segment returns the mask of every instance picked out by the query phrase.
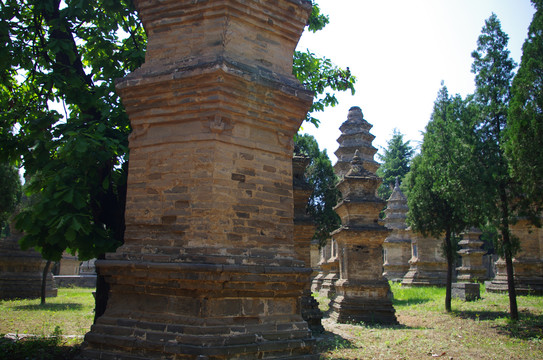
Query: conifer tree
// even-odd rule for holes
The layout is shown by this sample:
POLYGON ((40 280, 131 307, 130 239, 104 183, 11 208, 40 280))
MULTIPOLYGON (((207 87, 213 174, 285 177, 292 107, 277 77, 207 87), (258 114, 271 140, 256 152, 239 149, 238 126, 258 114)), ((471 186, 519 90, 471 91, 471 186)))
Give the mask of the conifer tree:
POLYGON ((449 97, 447 88, 443 86, 437 96, 431 118, 426 128, 420 154, 414 158, 410 172, 406 178, 408 205, 408 222, 414 231, 443 240, 443 250, 447 265, 445 310, 451 312, 451 292, 454 262, 457 251, 457 241, 460 233, 469 227, 479 223, 481 214, 479 198, 482 190, 476 180, 478 168, 476 162, 472 160, 474 155, 473 118, 472 108, 459 96, 449 97))
POLYGON ((540 221, 543 208, 543 74, 543 0, 531 0, 536 10, 529 28, 528 35, 523 46, 521 62, 518 71, 513 80, 511 91, 511 98, 507 122, 507 131, 506 154, 509 160, 513 178, 522 188, 522 194, 519 198, 519 212, 530 217, 536 225, 541 226, 540 221))
POLYGON ((510 176, 508 160, 504 152, 504 140, 510 96, 511 81, 516 64, 509 56, 510 52, 507 48, 508 40, 508 35, 502 31, 500 22, 496 15, 492 14, 486 21, 477 42, 477 48, 472 54, 473 60, 472 71, 475 75, 476 90, 474 96, 474 103, 478 108, 478 118, 476 128, 476 132, 480 142, 479 154, 483 172, 480 179, 485 186, 484 192, 487 196, 488 209, 495 209, 488 212, 490 223, 498 229, 499 236, 497 251, 505 258, 507 272, 511 319, 518 320, 518 315, 512 258, 519 248, 519 241, 512 236, 510 229, 510 224, 515 221, 515 214, 513 210, 514 201, 517 197, 514 184, 510 176))
POLYGON ((387 147, 384 151, 384 154, 378 154, 378 158, 382 161, 382 163, 377 171, 377 175, 383 179, 383 182, 378 189, 378 194, 382 199, 387 200, 390 196, 397 177, 401 181, 409 171, 410 167, 410 163, 414 153, 414 149, 410 144, 410 140, 404 142, 403 135, 395 128, 392 137, 387 143, 387 147))

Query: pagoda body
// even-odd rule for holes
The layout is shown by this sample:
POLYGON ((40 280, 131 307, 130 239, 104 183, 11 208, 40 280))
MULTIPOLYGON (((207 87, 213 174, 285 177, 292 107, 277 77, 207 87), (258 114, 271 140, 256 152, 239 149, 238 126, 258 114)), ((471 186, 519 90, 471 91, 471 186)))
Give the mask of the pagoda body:
MULTIPOLYGON (((22 237, 23 233, 18 231, 14 225, 14 220, 10 224, 10 234, 4 238, 0 238, 0 300, 25 299, 33 299, 40 298, 41 294, 43 271, 47 261, 43 258, 41 254, 33 249, 23 250, 20 248, 19 241, 22 237)), ((58 292, 52 273, 49 271, 47 276, 45 297, 56 297, 58 292)))
POLYGON ((457 268, 458 273, 457 278, 458 281, 467 282, 484 282, 487 278, 486 273, 488 272, 483 264, 483 255, 487 252, 480 248, 484 244, 480 239, 482 232, 476 228, 472 228, 462 234, 462 239, 459 243, 459 245, 462 249, 458 252, 462 260, 462 266, 457 268))
POLYGON ((304 89, 292 73, 293 53, 312 9, 312 2, 304 0, 251 1, 233 0, 134 0, 148 36, 146 59, 142 67, 117 82, 116 86, 130 119, 133 131, 129 139, 130 155, 126 211, 125 242, 120 248, 95 263, 98 272, 106 277, 110 290, 106 311, 86 334, 81 357, 85 359, 256 359, 260 358, 313 359, 314 338, 301 315, 301 298, 308 286, 312 270, 299 258, 294 240, 294 212, 292 167, 293 139, 312 102, 312 93, 304 89))
MULTIPOLYGON (((311 217, 307 212, 307 206, 309 198, 312 193, 312 188, 305 178, 305 170, 309 163, 310 159, 306 157, 298 156, 293 156, 293 183, 294 205, 294 240, 296 247, 297 258, 305 262, 306 267, 311 267, 311 244, 315 229, 315 225, 311 217)), ((308 281, 301 300, 301 307, 302 317, 308 324, 311 331, 320 333, 324 331, 322 324, 322 312, 320 311, 318 302, 313 298, 311 290, 311 282, 308 281)))
POLYGON ((338 163, 335 167, 341 179, 337 186, 342 195, 342 199, 335 209, 341 219, 342 226, 331 234, 337 243, 339 263, 340 277, 336 284, 336 296, 332 299, 330 317, 339 322, 360 322, 390 324, 397 323, 390 295, 390 288, 387 280, 383 275, 383 243, 390 231, 378 223, 379 214, 386 203, 375 194, 382 181, 374 172, 377 167, 372 159, 376 149, 371 145, 374 137, 369 132, 371 125, 365 121, 359 107, 352 107, 349 112, 347 120, 341 127, 342 135, 338 140, 340 147, 336 153, 340 155, 343 163, 349 158, 344 149, 354 149, 348 168, 341 164, 338 156, 338 163))
POLYGON ((409 261, 410 266, 408 271, 402 280, 402 285, 411 286, 446 286, 447 264, 442 252, 441 245, 442 241, 431 237, 426 237, 419 233, 415 233, 411 232, 411 258, 409 261))
MULTIPOLYGON (((526 219, 521 219, 511 226, 511 234, 519 239, 521 248, 519 252, 513 259, 513 263, 516 293, 521 295, 534 294, 543 295, 543 229, 535 227, 526 219)), ((485 288, 491 292, 508 292, 506 264, 504 258, 499 258, 496 262, 496 276, 485 288)))
POLYGON ((411 240, 410 233, 407 229, 406 220, 408 208, 407 203, 407 199, 400 189, 398 179, 396 179, 395 187, 391 195, 387 201, 387 208, 385 211, 386 216, 384 220, 385 226, 392 231, 383 243, 384 253, 384 271, 383 275, 390 281, 401 281, 409 269, 409 261, 411 257, 411 240))

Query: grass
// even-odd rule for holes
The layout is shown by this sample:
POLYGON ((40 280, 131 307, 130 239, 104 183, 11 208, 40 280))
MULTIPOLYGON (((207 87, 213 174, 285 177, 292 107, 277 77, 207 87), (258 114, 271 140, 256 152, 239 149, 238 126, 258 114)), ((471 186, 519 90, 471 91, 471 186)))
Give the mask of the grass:
POLYGON ((3 334, 11 333, 23 335, 29 334, 41 336, 46 336, 54 333, 58 326, 64 334, 71 335, 84 335, 90 329, 94 316, 94 299, 92 295, 92 289, 80 288, 59 288, 57 297, 51 297, 46 299, 46 305, 40 306, 40 299, 26 300, 16 300, 0 301, 0 333, 3 334))
MULTIPOLYGON (((386 326, 359 324, 334 324, 328 319, 322 320, 328 331, 318 337, 317 345, 322 359, 506 359, 543 359, 543 297, 531 296, 518 296, 518 302, 521 320, 516 323, 508 321, 508 299, 506 294, 481 293, 482 299, 470 303, 453 299, 453 312, 448 314, 444 310, 445 288, 408 288, 392 283, 396 313, 400 325, 386 326)), ((39 300, 0 301, 0 334, 16 334, 17 341, 0 337, 0 359, 73 359, 82 340, 81 336, 88 331, 93 319, 94 301, 90 289, 59 289, 58 298, 48 298, 45 306, 39 306, 39 300), (79 336, 69 340, 61 334, 79 336), (24 337, 30 333, 38 337, 24 337)), ((327 311, 328 299, 317 297, 323 311, 327 311)))
POLYGON ((433 359, 543 359, 543 297, 531 296, 521 296, 517 298, 521 320, 515 324, 508 319, 508 298, 506 294, 495 294, 482 291, 480 301, 466 302, 454 299, 452 303, 453 313, 447 314, 444 310, 445 289, 433 287, 425 288, 409 288, 396 284, 392 284, 396 314, 400 325, 390 326, 375 326, 363 324, 334 324, 328 320, 324 320, 325 328, 334 332, 324 334, 318 344, 323 359, 433 359))

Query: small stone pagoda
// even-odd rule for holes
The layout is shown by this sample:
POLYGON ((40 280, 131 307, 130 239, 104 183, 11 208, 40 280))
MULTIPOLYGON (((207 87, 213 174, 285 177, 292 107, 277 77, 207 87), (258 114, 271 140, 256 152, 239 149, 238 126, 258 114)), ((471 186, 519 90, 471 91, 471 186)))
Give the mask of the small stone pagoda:
POLYGON ((483 264, 483 255, 487 252, 481 248, 484 242, 479 239, 482 233, 478 228, 472 228, 462 234, 462 240, 458 243, 461 248, 458 252, 461 257, 462 265, 456 269, 458 270, 457 281, 468 282, 482 282, 487 279, 486 275, 487 271, 483 264))
POLYGON ((330 246, 327 244, 319 249, 319 260, 317 264, 318 271, 316 275, 313 277, 312 282, 311 288, 312 292, 320 293, 320 292, 324 278, 326 275, 322 266, 326 263, 327 260, 330 256, 330 246))
MULTIPOLYGON (((511 226, 511 231, 512 235, 518 237, 520 241, 521 251, 514 257, 513 262, 516 292, 521 295, 534 294, 543 295, 543 229, 534 227, 527 219, 520 219, 517 223, 511 226)), ((507 283, 507 274, 505 260, 500 257, 496 263, 497 272, 495 277, 486 287, 487 291, 494 292, 504 292, 508 290, 507 283)))
POLYGON ((400 189, 398 179, 396 179, 395 187, 391 195, 387 201, 387 208, 385 211, 386 216, 384 220, 385 226, 392 231, 383 244, 384 254, 383 275, 390 281, 401 281, 409 269, 409 261, 411 257, 411 242, 410 233, 407 229, 406 220, 408 210, 407 199, 400 189))
POLYGON ((319 291, 319 295, 327 298, 331 298, 335 296, 336 290, 335 282, 339 279, 339 259, 337 253, 337 243, 332 237, 328 242, 324 249, 326 256, 325 260, 320 264, 320 268, 322 272, 322 280, 319 291))
POLYGON ((374 138, 369 132, 371 126, 363 117, 362 111, 357 106, 349 110, 347 121, 340 127, 342 134, 338 140, 340 147, 336 153, 338 161, 335 167, 341 179, 337 186, 343 197, 335 209, 341 219, 342 226, 332 233, 333 240, 337 241, 340 277, 336 284, 336 294, 330 305, 330 317, 339 322, 360 322, 390 324, 398 323, 389 293, 390 289, 387 279, 383 277, 383 243, 390 231, 378 223, 379 214, 386 203, 377 197, 376 192, 382 181, 374 172, 378 167, 372 158, 376 150, 371 144, 374 138), (349 167, 345 166, 346 159, 350 159, 349 167), (354 150, 351 157, 346 149, 354 150))
POLYGON ((309 0, 246 1, 236 0, 134 0, 148 36, 146 59, 143 66, 115 84, 132 124, 126 212, 125 242, 116 252, 96 261, 97 272, 104 275, 111 289, 106 310, 86 335, 81 357, 87 359, 315 359, 313 352, 315 341, 301 314, 301 302, 312 272, 298 257, 294 240, 294 215, 292 166, 293 138, 312 103, 312 93, 304 89, 292 73, 293 52, 312 10, 309 0))
POLYGON ((411 286, 442 286, 446 285, 447 267, 446 259, 444 258, 441 247, 442 241, 431 237, 426 237, 419 233, 413 233, 409 228, 411 240, 411 258, 409 261, 410 266, 409 270, 404 277, 402 281, 402 285, 411 286))
MULTIPOLYGON (((307 212, 307 204, 312 192, 312 188, 306 180, 304 174, 310 160, 309 158, 300 156, 293 156, 293 186, 294 208, 294 235, 295 249, 299 260, 304 261, 307 267, 311 267, 311 243, 315 230, 315 225, 311 217, 307 212)), ((311 291, 311 284, 308 280, 301 301, 302 318, 307 322, 310 329, 314 332, 323 332, 322 319, 322 312, 320 311, 318 302, 313 297, 311 291)))
MULTIPOLYGON (((0 238, 0 300, 23 299, 31 299, 40 298, 43 272, 46 262, 43 258, 40 253, 32 249, 24 250, 20 248, 19 241, 24 234, 16 230, 13 221, 10 225, 10 234, 4 238, 0 238)), ((58 291, 52 274, 50 271, 47 275, 46 288, 46 297, 56 297, 58 291)))

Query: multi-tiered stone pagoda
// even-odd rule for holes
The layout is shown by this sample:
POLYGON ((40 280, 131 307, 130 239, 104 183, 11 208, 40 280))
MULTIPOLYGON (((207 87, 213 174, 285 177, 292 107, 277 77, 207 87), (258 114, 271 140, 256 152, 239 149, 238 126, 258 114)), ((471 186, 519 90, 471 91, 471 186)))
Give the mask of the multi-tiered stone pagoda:
POLYGON ((462 233, 462 240, 458 243, 461 248, 458 252, 461 257, 462 265, 456 269, 458 271, 457 280, 464 282, 482 282, 487 279, 487 271, 483 263, 483 255, 487 252, 480 247, 484 244, 480 239, 482 232, 477 228, 471 228, 462 233))
POLYGON ((341 179, 338 186, 343 198, 335 209, 341 219, 342 226, 331 235, 337 241, 340 277, 336 284, 336 295, 332 301, 330 317, 339 322, 370 322, 388 324, 397 323, 390 296, 390 288, 387 280, 383 275, 383 243, 390 231, 379 223, 379 214, 386 203, 375 194, 382 181, 374 172, 378 167, 372 158, 376 150, 371 144, 374 138, 369 132, 371 126, 363 117, 362 111, 357 106, 350 109, 347 121, 341 126, 342 136, 338 140, 341 150, 337 151, 339 165, 335 166, 341 179), (347 155, 346 149, 354 150, 352 156, 347 155), (350 159, 349 167, 345 166, 346 159, 350 159))
POLYGON ((386 216, 384 220, 385 226, 392 231, 383 243, 384 255, 383 274, 389 281, 401 281, 409 269, 409 261, 411 257, 411 238, 410 233, 407 229, 406 219, 408 210, 407 199, 400 189, 399 180, 396 179, 395 187, 391 195, 387 201, 387 208, 385 211, 386 216))

